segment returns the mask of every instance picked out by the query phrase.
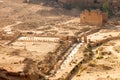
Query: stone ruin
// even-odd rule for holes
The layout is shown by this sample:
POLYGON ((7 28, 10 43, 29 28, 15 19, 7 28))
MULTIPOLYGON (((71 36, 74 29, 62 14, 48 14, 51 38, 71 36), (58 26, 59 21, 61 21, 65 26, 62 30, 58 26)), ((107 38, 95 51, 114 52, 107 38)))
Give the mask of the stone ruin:
POLYGON ((0 40, 10 40, 15 38, 20 35, 20 32, 18 31, 7 32, 3 30, 1 30, 0 33, 1 37, 0 35, 0 40))
POLYGON ((85 24, 97 26, 101 26, 108 21, 108 13, 102 12, 99 10, 92 10, 90 11, 87 10, 83 11, 80 15, 80 20, 81 24, 85 24))

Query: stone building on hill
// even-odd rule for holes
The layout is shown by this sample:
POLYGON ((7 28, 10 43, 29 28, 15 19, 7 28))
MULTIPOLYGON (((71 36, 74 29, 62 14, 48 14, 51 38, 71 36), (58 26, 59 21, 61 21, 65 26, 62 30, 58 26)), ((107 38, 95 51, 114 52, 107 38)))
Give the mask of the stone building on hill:
POLYGON ((87 10, 83 11, 80 15, 80 20, 81 24, 85 24, 97 26, 101 26, 108 21, 108 14, 106 13, 104 13, 98 10, 92 10, 90 11, 87 10))

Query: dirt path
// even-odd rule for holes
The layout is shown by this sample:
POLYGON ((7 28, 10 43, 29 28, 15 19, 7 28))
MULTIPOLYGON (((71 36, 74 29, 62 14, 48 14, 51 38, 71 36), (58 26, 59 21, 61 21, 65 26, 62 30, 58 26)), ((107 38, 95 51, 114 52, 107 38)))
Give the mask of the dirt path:
POLYGON ((23 23, 21 21, 17 21, 16 23, 6 26, 3 28, 3 31, 9 34, 10 33, 12 33, 12 27, 16 26, 17 25, 23 23))
POLYGON ((55 77, 54 75, 51 79, 50 77, 50 80, 56 80, 61 79, 59 78, 65 79, 73 69, 83 58, 83 54, 81 52, 81 54, 78 52, 80 48, 83 44, 84 43, 80 43, 76 45, 66 59, 67 60, 63 60, 65 61, 61 64, 60 69, 58 69, 55 75, 55 77))

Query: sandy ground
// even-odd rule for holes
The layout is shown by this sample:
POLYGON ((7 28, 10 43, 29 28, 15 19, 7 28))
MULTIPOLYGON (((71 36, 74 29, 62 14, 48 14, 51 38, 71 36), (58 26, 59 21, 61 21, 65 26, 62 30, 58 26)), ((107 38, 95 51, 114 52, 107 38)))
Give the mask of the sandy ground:
POLYGON ((86 37, 89 39, 91 40, 89 41, 95 41, 105 39, 109 37, 115 36, 119 36, 120 34, 120 25, 117 26, 112 29, 113 30, 109 29, 102 29, 98 32, 95 33, 88 36, 86 37), (114 30, 114 28, 115 28, 115 29, 114 30))
POLYGON ((14 29, 18 29, 23 31, 24 30, 30 30, 41 31, 45 33, 46 34, 52 33, 56 35, 73 35, 78 32, 83 28, 90 27, 88 26, 84 26, 80 25, 80 21, 79 17, 80 11, 76 9, 68 10, 66 10, 60 7, 58 8, 53 7, 55 6, 44 6, 44 1, 39 4, 32 4, 22 3, 22 0, 21 1, 19 0, 18 1, 14 0, 14 3, 13 0, 5 0, 1 3, 0 8, 0 19, 1 25, 0 23, 0 28, 16 23, 18 21, 24 22, 22 23, 13 27, 14 29))
MULTIPOLYGON (((76 9, 68 10, 66 10, 60 7, 56 8, 55 6, 48 5, 46 6, 44 2, 44 1, 39 4, 31 4, 23 3, 23 0, 0 0, 0 28, 2 29, 6 28, 10 30, 7 31, 11 30, 10 24, 11 26, 12 24, 12 29, 23 31, 34 31, 39 33, 50 34, 67 36, 68 35, 73 36, 82 32, 84 32, 90 29, 90 28, 94 28, 93 26, 83 25, 81 25, 79 21, 80 21, 79 17, 80 11, 76 9), (17 24, 15 23, 19 21, 23 23, 17 24)), ((115 50, 114 47, 119 45, 120 47, 120 41, 118 40, 116 41, 112 41, 96 48, 92 50, 94 51, 95 55, 94 60, 89 63, 88 64, 87 68, 81 72, 80 69, 79 69, 77 74, 73 76, 74 77, 70 80, 94 80, 100 78, 111 78, 116 79, 114 78, 119 78, 118 80, 120 80, 120 62, 120 58, 118 50, 115 50), (103 52, 105 53, 103 54, 101 59, 98 59, 98 55, 99 54, 95 53, 100 47, 104 47, 103 52), (109 51, 112 54, 108 54, 109 51)), ((36 62, 42 60, 47 53, 56 49, 59 44, 58 43, 38 42, 23 42, 17 41, 13 43, 12 42, 11 46, 1 47, 0 45, 0 64, 4 67, 11 71, 11 70, 14 71, 23 69, 23 66, 21 64, 16 66, 21 66, 16 69, 14 67, 13 70, 8 67, 10 66, 14 65, 12 62, 13 59, 16 64, 16 62, 21 63, 20 61, 22 61, 26 58, 29 58, 36 62), (4 61, 6 60, 7 62, 4 61)), ((120 26, 108 26, 96 33, 89 36, 87 37, 90 38, 92 40, 99 40, 100 37, 105 38, 106 36, 115 35, 119 35, 120 33, 120 26)), ((6 41, 1 41, 0 43, 2 44, 6 41)))
POLYGON ((57 48, 59 44, 58 43, 54 43, 50 42, 51 43, 47 42, 15 42, 11 44, 12 46, 10 47, 17 49, 27 49, 29 51, 33 51, 38 52, 38 54, 44 55, 48 53, 48 52, 52 52, 53 51, 57 48))
MULTIPOLYGON (((73 10, 66 10, 62 8, 56 8, 53 6, 49 5, 45 5, 45 1, 44 0, 39 4, 31 4, 23 3, 23 0, 0 0, 0 28, 3 29, 7 30, 9 32, 11 29, 23 31, 33 31, 38 32, 38 34, 42 32, 42 33, 46 34, 65 35, 74 35, 75 32, 79 31, 80 27, 75 28, 75 25, 77 25, 79 26, 79 12, 81 12, 75 9, 73 10), (19 24, 18 22, 23 22, 19 24), (68 23, 72 25, 65 24, 68 23), (77 12, 78 14, 76 14, 77 12), (64 25, 63 23, 64 21, 64 25), (69 31, 68 29, 69 27, 69 31)), ((35 54, 35 50, 38 53, 42 53, 39 55, 45 55, 46 52, 52 51, 56 49, 58 45, 57 43, 47 43, 31 42, 29 43, 25 42, 19 43, 21 42, 16 42, 12 44, 15 46, 9 46, 15 49, 24 49, 23 45, 24 46, 26 46, 26 49, 30 51, 32 51, 32 53, 28 55, 30 55, 35 54)), ((1 41, 2 45, 5 41, 1 41)), ((42 59, 42 56, 41 57, 42 59)))
MULTIPOLYGON (((119 49, 120 51, 119 45, 120 47, 120 41, 118 40, 114 40, 110 41, 98 47, 93 49, 95 55, 93 60, 89 62, 87 66, 82 66, 86 69, 82 71, 81 72, 81 67, 78 72, 71 80, 98 80, 96 79, 100 80, 104 79, 107 80, 120 80, 120 66, 119 68, 120 64, 120 54, 119 49), (95 52, 98 51, 100 52, 95 52), (116 47, 117 45, 117 49, 116 47)), ((106 35, 110 33, 111 35, 111 32, 107 33, 106 35)), ((100 34, 96 36, 102 35, 103 34, 100 34)), ((97 39, 99 39, 98 37, 97 39)))

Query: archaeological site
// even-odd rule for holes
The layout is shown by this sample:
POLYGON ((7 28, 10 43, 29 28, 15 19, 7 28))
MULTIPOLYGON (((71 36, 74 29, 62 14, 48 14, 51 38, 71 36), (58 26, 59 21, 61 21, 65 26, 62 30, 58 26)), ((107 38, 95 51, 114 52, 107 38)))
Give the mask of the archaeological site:
POLYGON ((0 80, 120 80, 120 0, 0 0, 0 80))

